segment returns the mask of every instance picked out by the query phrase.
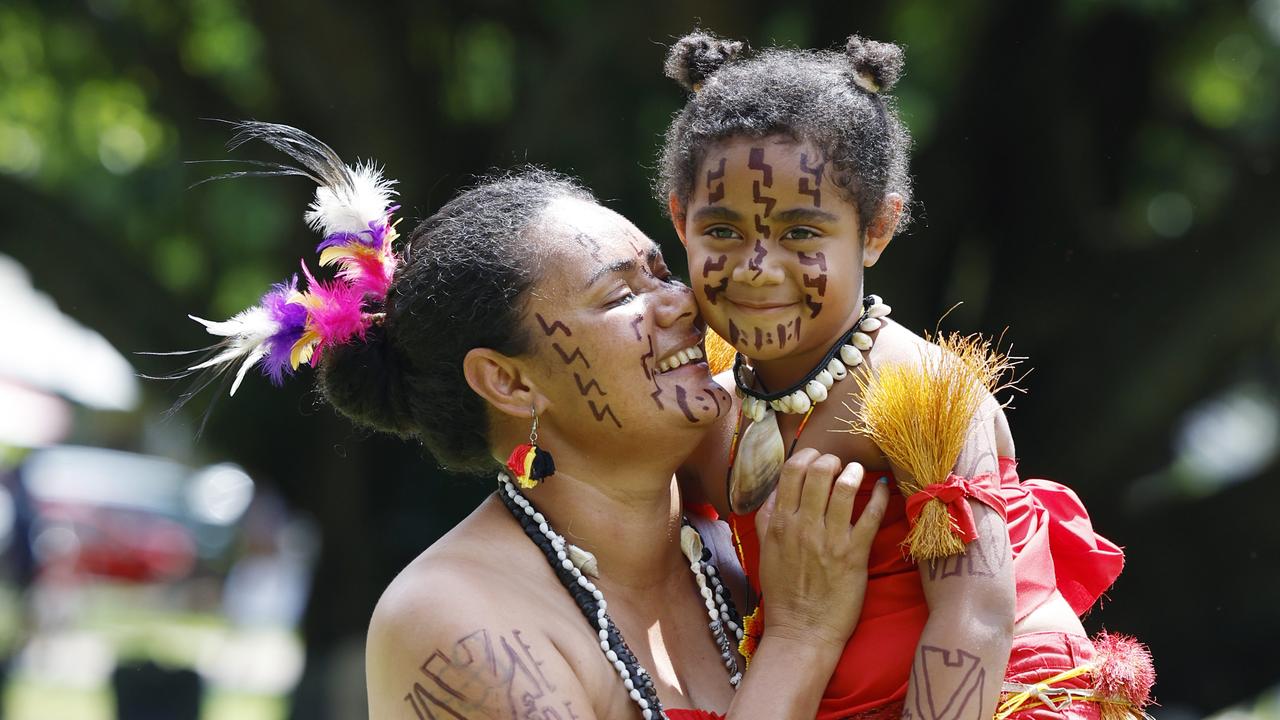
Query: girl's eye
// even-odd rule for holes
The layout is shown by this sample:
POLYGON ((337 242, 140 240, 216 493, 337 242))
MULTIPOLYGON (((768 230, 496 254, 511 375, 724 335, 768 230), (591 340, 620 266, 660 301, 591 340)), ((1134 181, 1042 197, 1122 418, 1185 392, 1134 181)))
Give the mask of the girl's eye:
POLYGON ((709 236, 718 239, 735 239, 739 237, 737 232, 733 228, 722 226, 717 226, 709 229, 705 232, 709 236))
POLYGON ((802 241, 815 239, 819 236, 815 230, 808 228, 794 228, 786 233, 783 237, 784 240, 802 241))

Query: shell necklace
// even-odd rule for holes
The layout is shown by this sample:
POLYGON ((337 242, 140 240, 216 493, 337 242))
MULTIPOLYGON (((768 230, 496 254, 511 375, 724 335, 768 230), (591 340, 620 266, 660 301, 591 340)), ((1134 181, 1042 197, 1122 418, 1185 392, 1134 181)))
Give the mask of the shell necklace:
POLYGON ((864 361, 864 353, 870 351, 875 343, 872 334, 879 330, 892 309, 879 296, 872 294, 863 299, 863 312, 851 330, 834 343, 820 362, 794 385, 776 392, 759 391, 751 386, 759 380, 746 364, 742 353, 735 354, 733 373, 741 407, 731 444, 726 482, 729 507, 736 514, 745 514, 759 507, 776 485, 783 463, 794 449, 815 407, 828 398, 830 389, 864 361), (804 415, 789 447, 785 447, 776 416, 778 412, 804 415), (743 430, 743 419, 750 421, 743 430))
MULTIPOLYGON (((644 720, 666 718, 650 675, 640 664, 608 614, 604 595, 586 575, 598 577, 595 558, 588 552, 570 544, 550 527, 547 520, 505 475, 499 474, 499 497, 521 526, 527 536, 542 550, 561 583, 568 590, 591 627, 597 631, 601 651, 616 670, 631 699, 639 708, 644 720)), ((708 626, 719 649, 732 686, 736 688, 743 677, 725 629, 735 636, 735 644, 744 637, 741 619, 698 532, 687 520, 682 519, 681 548, 686 557, 710 619, 708 626)))

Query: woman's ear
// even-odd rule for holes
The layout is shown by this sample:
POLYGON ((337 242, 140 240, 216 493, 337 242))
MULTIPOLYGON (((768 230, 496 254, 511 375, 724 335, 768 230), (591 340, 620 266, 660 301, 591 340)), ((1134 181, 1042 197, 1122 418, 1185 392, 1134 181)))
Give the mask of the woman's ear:
POLYGON ((685 232, 685 225, 686 219, 685 210, 674 192, 669 195, 669 211, 674 228, 683 246, 687 247, 687 242, 685 232))
POLYGON ((867 228, 863 251, 863 261, 864 267, 872 267, 878 260, 892 239, 903 210, 903 199, 898 193, 889 193, 885 197, 879 212, 867 228))
POLYGON ((464 376, 469 386, 497 411, 514 417, 528 418, 532 407, 538 406, 542 399, 536 388, 529 383, 521 365, 518 361, 489 348, 473 348, 464 357, 463 366, 464 376))

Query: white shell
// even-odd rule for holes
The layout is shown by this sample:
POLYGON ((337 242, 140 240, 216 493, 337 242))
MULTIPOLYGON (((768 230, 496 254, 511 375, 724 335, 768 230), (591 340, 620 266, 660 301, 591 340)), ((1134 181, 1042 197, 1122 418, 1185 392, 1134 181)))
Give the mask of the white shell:
POLYGON ((599 574, 597 561, 594 555, 588 551, 584 550, 573 544, 569 544, 566 548, 566 552, 570 561, 584 574, 589 576, 598 578, 599 574))
POLYGON ((824 369, 815 376, 815 380, 820 383, 826 388, 829 389, 834 385, 835 379, 830 371, 826 369, 824 369))
POLYGON ((855 367, 862 363, 863 359, 859 350, 855 347, 851 345, 843 345, 840 349, 840 358, 847 367, 855 367))
POLYGON ((684 525, 681 529, 681 539, 680 537, 681 548, 685 556, 691 563, 700 561, 702 557, 703 547, 703 542, 698 532, 692 527, 688 525, 684 525))
POLYGON ((765 414, 768 408, 768 404, 764 401, 755 398, 751 398, 751 412, 750 416, 753 421, 758 421, 763 420, 765 414))
POLYGON ((743 514, 759 507, 775 487, 785 460, 785 446, 774 411, 768 410, 762 419, 749 425, 740 436, 737 454, 728 482, 728 497, 730 508, 734 513, 743 514))
POLYGON ((770 408, 775 412, 783 412, 784 410, 783 399, 776 399, 769 402, 770 408))
POLYGON ((883 299, 879 295, 875 294, 871 294, 868 296, 871 300, 873 306, 883 304, 883 299))
POLYGON ((820 403, 826 399, 828 395, 826 386, 816 380, 811 380, 806 385, 804 389, 805 393, 814 404, 820 403))
POLYGON ((862 321, 859 326, 860 330, 864 332, 872 332, 878 330, 882 326, 882 322, 878 319, 869 317, 867 319, 862 321))
POLYGON ((794 413, 796 412, 793 395, 783 396, 779 401, 782 407, 782 412, 787 413, 794 413))
POLYGON ((844 363, 839 358, 833 358, 827 367, 827 372, 829 372, 833 379, 837 381, 844 379, 848 373, 844 363))
POLYGON ((861 332, 853 332, 851 339, 851 344, 855 347, 860 350, 866 351, 871 349, 873 345, 873 341, 871 337, 861 332))
POLYGON ((889 305, 882 303, 877 303, 870 308, 867 315, 871 318, 881 318, 889 315, 892 309, 889 305))
POLYGON ((806 395, 804 391, 798 390, 789 395, 789 399, 792 411, 797 414, 802 414, 808 412, 812 404, 808 395, 806 395))

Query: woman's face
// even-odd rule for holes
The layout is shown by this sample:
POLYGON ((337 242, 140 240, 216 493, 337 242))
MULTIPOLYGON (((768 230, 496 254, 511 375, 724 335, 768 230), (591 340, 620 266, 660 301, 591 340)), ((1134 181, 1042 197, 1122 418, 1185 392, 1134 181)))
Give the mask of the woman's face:
POLYGON ((705 427, 731 409, 731 396, 712 379, 700 354, 704 330, 690 289, 670 275, 657 245, 623 217, 595 203, 563 198, 550 205, 536 231, 542 240, 541 279, 532 290, 525 324, 533 339, 532 368, 541 393, 550 401, 540 421, 570 429, 566 434, 581 437, 583 429, 633 438, 644 437, 649 431, 670 432, 670 427, 705 427))
POLYGON ((688 250, 690 273, 702 314, 708 324, 739 351, 754 359, 769 360, 828 347, 861 310, 860 282, 863 257, 858 211, 833 185, 824 157, 813 145, 779 137, 753 138, 735 137, 709 150, 697 174, 685 213, 684 238, 688 250))

